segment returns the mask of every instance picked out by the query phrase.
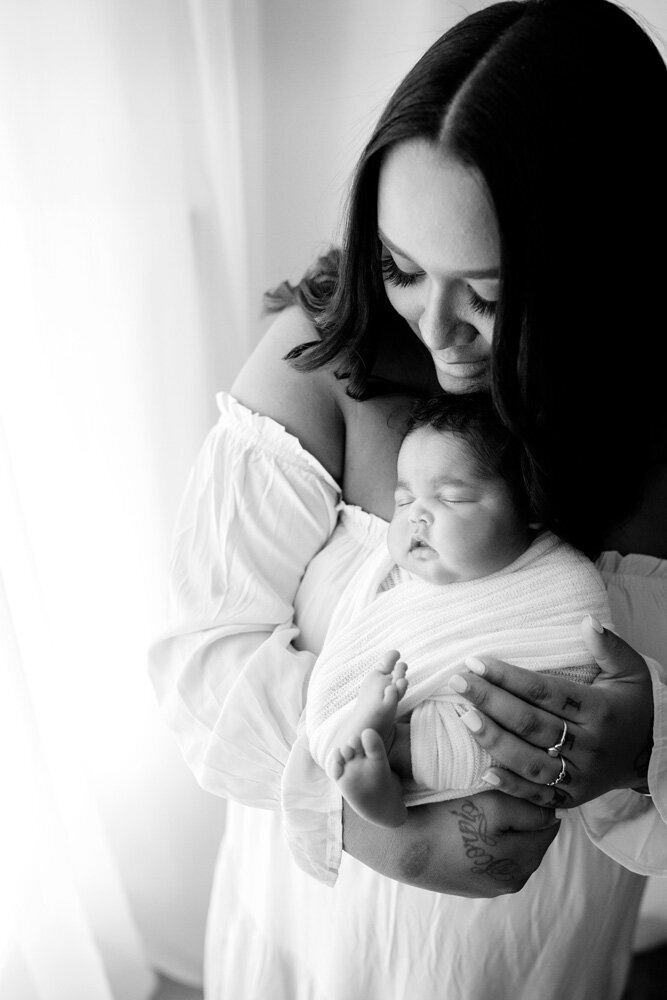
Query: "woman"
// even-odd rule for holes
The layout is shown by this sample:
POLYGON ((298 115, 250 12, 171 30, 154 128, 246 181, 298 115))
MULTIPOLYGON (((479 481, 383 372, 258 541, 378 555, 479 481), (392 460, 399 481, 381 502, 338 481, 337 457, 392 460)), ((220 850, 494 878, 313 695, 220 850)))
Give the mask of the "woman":
POLYGON ((663 743, 664 686, 653 662, 657 734, 648 778, 657 805, 641 795, 651 748, 652 686, 644 661, 630 646, 588 627, 587 640, 606 673, 588 690, 543 677, 539 686, 508 665, 488 663, 484 676, 467 675, 481 741, 504 767, 495 772, 504 791, 412 809, 407 824, 392 832, 369 827, 344 806, 305 753, 301 719, 310 668, 323 640, 330 611, 359 560, 382 541, 391 511, 402 419, 416 396, 489 386, 503 420, 523 442, 534 507, 545 524, 602 560, 618 625, 635 647, 667 662, 664 628, 667 538, 658 513, 667 500, 666 448, 654 300, 661 277, 650 231, 663 232, 665 157, 657 132, 667 101, 664 64, 631 18, 604 0, 501 3, 464 20, 429 50, 393 95, 362 157, 352 192, 345 245, 289 294, 299 307, 283 310, 237 379, 195 469, 180 517, 172 576, 178 623, 153 652, 153 679, 188 760, 203 786, 232 799, 212 900, 207 949, 207 996, 298 998, 451 997, 455 999, 620 996, 644 873, 667 870, 663 743), (561 766, 546 750, 562 741, 569 782, 548 786, 561 766), (319 837, 320 851, 305 853, 297 832, 305 825, 319 837), (550 809, 583 804, 559 825, 550 809), (312 776, 308 797, 299 793, 307 766, 312 776))

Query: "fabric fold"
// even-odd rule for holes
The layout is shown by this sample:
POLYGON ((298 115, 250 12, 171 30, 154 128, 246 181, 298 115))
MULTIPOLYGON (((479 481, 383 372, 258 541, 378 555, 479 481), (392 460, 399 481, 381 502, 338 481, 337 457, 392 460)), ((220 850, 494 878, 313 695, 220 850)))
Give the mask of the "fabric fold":
MULTIPOLYGON (((203 787, 215 793, 260 808, 281 809, 283 773, 294 745, 315 655, 295 647, 294 599, 306 569, 331 536, 337 522, 340 491, 332 477, 283 427, 266 417, 255 414, 225 393, 218 395, 219 420, 206 439, 190 477, 177 519, 170 568, 171 626, 150 649, 149 672, 168 722, 173 727, 185 758, 203 787)), ((331 796, 327 789, 324 815, 331 796)))
POLYGON ((447 678, 465 667, 466 656, 494 656, 530 670, 557 672, 581 683, 591 683, 599 671, 580 634, 581 617, 588 612, 610 627, 611 619, 605 588, 592 562, 548 532, 540 535, 518 559, 489 577, 437 586, 404 572, 396 586, 380 592, 381 584, 391 569, 391 557, 382 550, 360 568, 334 610, 326 642, 310 680, 306 711, 306 728, 313 757, 324 769, 340 729, 352 712, 361 682, 386 650, 397 649, 408 666, 408 689, 399 706, 398 718, 410 716, 415 784, 407 789, 406 804, 418 804, 487 789, 481 781, 481 772, 493 762, 489 754, 481 753, 456 712, 444 709, 461 701, 448 687, 447 678), (442 712, 423 707, 430 700, 440 704, 442 712))

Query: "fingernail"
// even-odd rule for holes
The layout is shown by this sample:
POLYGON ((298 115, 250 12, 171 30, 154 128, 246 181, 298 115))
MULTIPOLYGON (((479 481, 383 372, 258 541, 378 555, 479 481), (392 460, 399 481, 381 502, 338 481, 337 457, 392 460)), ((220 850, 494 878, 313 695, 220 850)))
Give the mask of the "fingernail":
POLYGON ((460 717, 462 721, 471 732, 479 732, 482 728, 482 718, 476 711, 471 710, 460 717))
POLYGON ((589 614, 585 617, 584 621, 598 633, 603 635, 604 629, 598 619, 589 614))
POLYGON ((565 819, 567 814, 567 810, 561 809, 556 809, 555 812, 555 816, 556 820, 561 820, 565 819))
POLYGON ((499 776, 492 772, 487 772, 481 776, 483 781, 495 787, 500 786, 501 780, 499 776))
POLYGON ((453 690, 458 693, 463 693, 467 691, 469 687, 468 683, 462 675, 454 674, 449 678, 448 683, 453 690))
POLYGON ((475 657, 468 657, 465 661, 466 667, 472 672, 479 675, 484 675, 486 671, 486 666, 482 661, 475 657))

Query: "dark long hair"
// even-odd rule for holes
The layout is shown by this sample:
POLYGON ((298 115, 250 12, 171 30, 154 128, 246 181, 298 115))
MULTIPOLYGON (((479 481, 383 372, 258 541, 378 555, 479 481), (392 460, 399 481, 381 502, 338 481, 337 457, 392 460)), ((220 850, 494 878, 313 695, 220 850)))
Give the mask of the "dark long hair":
POLYGON ((661 367, 664 321, 660 313, 666 219, 664 192, 667 162, 662 134, 667 106, 667 70, 655 44, 628 13, 606 0, 528 0, 499 3, 469 16, 437 40, 395 90, 360 160, 351 189, 343 247, 308 275, 292 293, 312 318, 321 340, 300 346, 288 357, 305 371, 334 361, 350 395, 361 400, 378 391, 371 376, 379 345, 390 330, 398 336, 414 336, 389 304, 383 287, 377 231, 377 187, 383 158, 389 148, 411 138, 428 139, 482 174, 495 209, 501 238, 501 292, 495 319, 491 369, 493 399, 501 418, 526 447, 531 473, 532 504, 539 519, 590 554, 600 549, 607 530, 633 512, 656 461, 665 459, 665 373, 661 367))
POLYGON ((422 428, 429 428, 441 433, 449 433, 464 441, 470 450, 481 473, 492 478, 498 477, 504 481, 509 489, 517 512, 527 525, 533 518, 525 476, 525 453, 519 440, 501 420, 488 392, 476 391, 460 394, 443 393, 426 399, 419 399, 413 404, 407 423, 405 437, 422 428))

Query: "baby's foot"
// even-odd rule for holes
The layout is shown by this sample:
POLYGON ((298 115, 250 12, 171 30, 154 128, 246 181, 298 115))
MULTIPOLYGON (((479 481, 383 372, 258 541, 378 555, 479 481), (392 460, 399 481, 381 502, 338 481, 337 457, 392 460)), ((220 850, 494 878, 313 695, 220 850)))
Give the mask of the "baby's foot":
POLYGON ((347 745, 333 751, 330 759, 329 774, 337 783, 343 796, 360 816, 375 824, 387 827, 395 827, 404 823, 407 818, 407 809, 403 801, 400 780, 390 769, 384 743, 379 733, 372 729, 364 729, 353 745, 347 745))
POLYGON ((337 782, 343 795, 359 814, 370 821, 385 826, 397 826, 406 821, 407 811, 402 798, 400 782, 389 766, 387 751, 393 737, 397 705, 407 689, 406 668, 396 651, 391 651, 383 657, 378 669, 370 672, 363 680, 353 711, 339 734, 339 748, 332 752, 329 765, 330 776, 337 782))
POLYGON ((339 746, 347 745, 356 746, 363 729, 373 729, 379 733, 388 751, 392 740, 397 708, 399 702, 405 694, 408 684, 406 675, 407 665, 399 659, 400 654, 393 649, 384 655, 377 669, 371 671, 362 681, 355 704, 350 715, 341 727, 337 741, 339 746))

